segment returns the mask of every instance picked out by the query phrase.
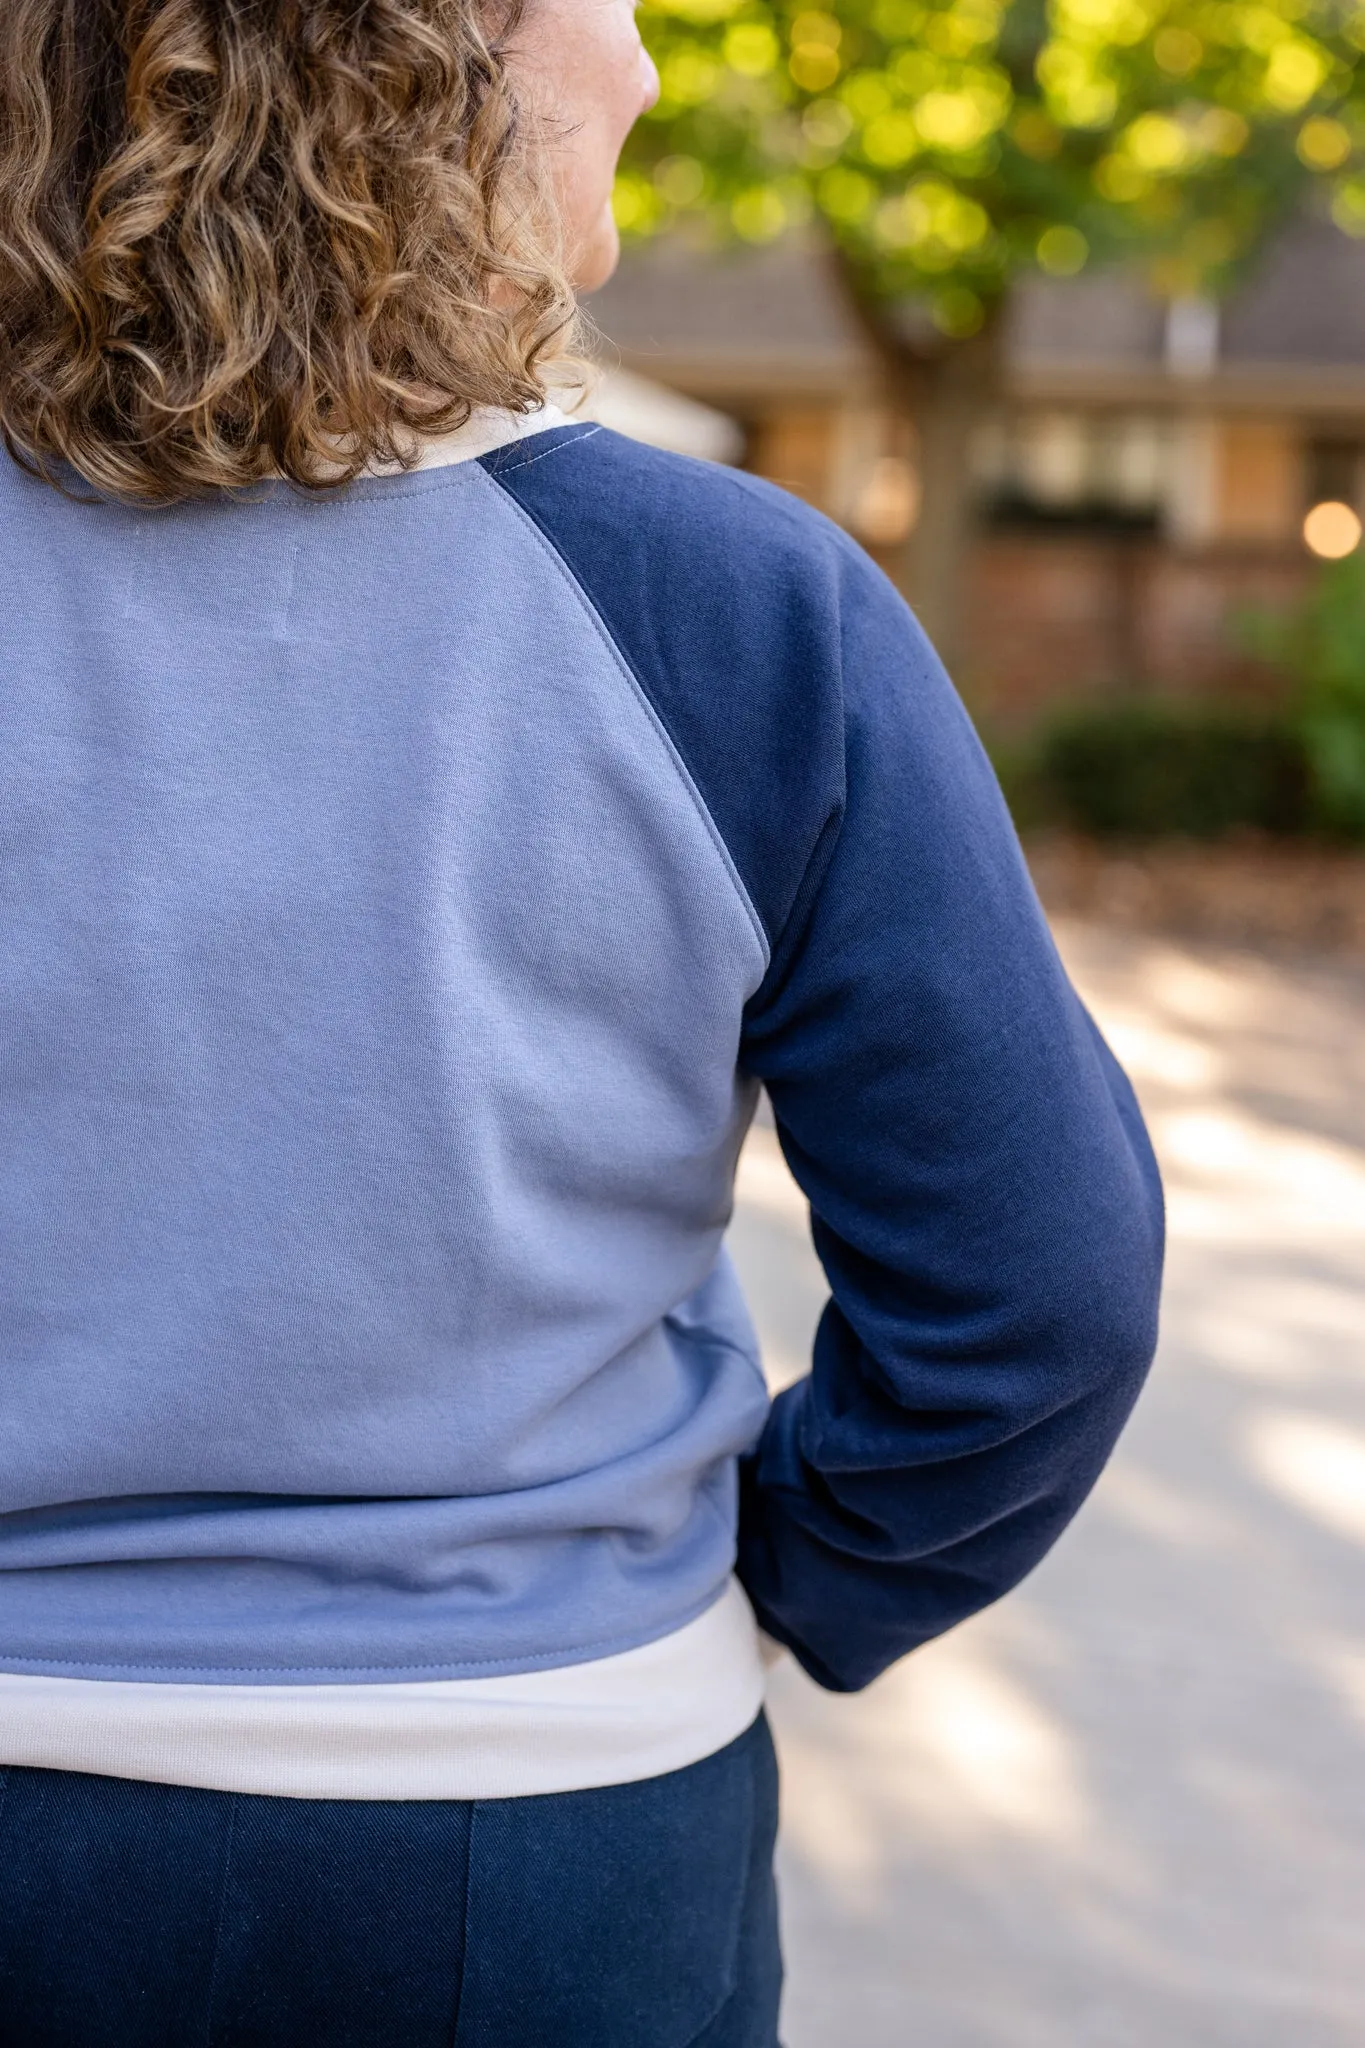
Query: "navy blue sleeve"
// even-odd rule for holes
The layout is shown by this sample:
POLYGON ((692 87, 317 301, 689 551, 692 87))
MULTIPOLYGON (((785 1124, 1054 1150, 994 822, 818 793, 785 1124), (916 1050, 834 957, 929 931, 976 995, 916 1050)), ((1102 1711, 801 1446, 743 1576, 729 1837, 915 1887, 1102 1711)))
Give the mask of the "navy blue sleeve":
POLYGON ((1159 1175, 1130 1087, 1068 982, 1043 919, 997 785, 958 699, 909 611, 878 571, 837 529, 755 480, 649 452, 608 434, 571 428, 551 459, 527 462, 528 443, 485 462, 543 529, 599 611, 688 764, 766 926, 773 963, 746 1011, 741 1060, 768 1087, 786 1159, 811 1206, 813 1237, 831 1288, 809 1377, 777 1398, 761 1442, 742 1472, 738 1570, 762 1622, 824 1686, 849 1690, 1007 1591, 1042 1557, 1090 1490, 1135 1400, 1155 1345, 1163 1234, 1159 1175))

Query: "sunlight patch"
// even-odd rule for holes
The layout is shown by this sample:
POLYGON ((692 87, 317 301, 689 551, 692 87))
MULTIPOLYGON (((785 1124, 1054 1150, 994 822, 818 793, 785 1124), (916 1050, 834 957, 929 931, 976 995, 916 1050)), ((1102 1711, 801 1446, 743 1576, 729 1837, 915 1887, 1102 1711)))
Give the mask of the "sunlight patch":
POLYGON ((1255 1472, 1284 1498, 1334 1532, 1365 1544, 1365 1434, 1333 1421, 1304 1412, 1272 1412, 1253 1417, 1247 1429, 1248 1452, 1255 1472))

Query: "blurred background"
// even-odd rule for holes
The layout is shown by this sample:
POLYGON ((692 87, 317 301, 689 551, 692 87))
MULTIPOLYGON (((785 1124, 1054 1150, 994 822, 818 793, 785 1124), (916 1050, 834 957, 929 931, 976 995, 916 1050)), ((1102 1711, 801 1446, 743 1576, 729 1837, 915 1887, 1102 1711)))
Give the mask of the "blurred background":
MULTIPOLYGON (((918 607, 993 753, 1068 965, 1142 1093, 1171 1196, 1170 1280, 1158 1366, 1118 1455, 1074 1529, 1019 1594, 848 1700, 821 1696, 788 1661, 774 1674, 772 1710, 785 1765, 784 1900, 789 1956, 787 2048, 1358 2048, 1365 2039, 1365 549, 1365 10, 1313 0, 854 0, 819 8, 757 0, 645 0, 640 21, 661 68, 661 103, 634 135, 616 194, 626 253, 617 277, 589 305, 603 375, 589 406, 621 431, 770 477, 852 531, 918 607)), ((825 1289, 774 1133, 761 1119, 745 1152, 733 1240, 777 1385, 803 1370, 825 1289)))

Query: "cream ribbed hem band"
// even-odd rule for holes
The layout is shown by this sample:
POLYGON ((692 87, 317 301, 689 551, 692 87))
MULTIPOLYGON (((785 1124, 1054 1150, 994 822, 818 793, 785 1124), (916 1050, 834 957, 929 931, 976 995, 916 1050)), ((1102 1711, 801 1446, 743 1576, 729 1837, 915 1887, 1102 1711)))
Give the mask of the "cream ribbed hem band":
POLYGON ((320 1799, 483 1799, 562 1792, 642 1779, 684 1767, 725 1746, 749 1727, 762 1706, 764 1670, 752 1610, 733 1578, 722 1597, 697 1619, 658 1641, 601 1659, 522 1675, 400 1684, 227 1686, 50 1678, 0 1673, 0 1764, 51 1768, 237 1792, 320 1799))

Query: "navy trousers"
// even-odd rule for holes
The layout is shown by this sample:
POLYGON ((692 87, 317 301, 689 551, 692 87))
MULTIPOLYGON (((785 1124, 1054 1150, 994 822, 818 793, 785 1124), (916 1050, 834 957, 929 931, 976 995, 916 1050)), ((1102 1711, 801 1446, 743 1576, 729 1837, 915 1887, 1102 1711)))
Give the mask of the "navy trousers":
POLYGON ((776 1764, 763 1718, 729 1747, 687 1769, 635 1784, 551 1796, 468 1802, 359 1802, 274 1799, 16 1767, 0 1772, 0 2048, 775 2048, 780 1971, 772 1861, 777 1814, 776 1764))

